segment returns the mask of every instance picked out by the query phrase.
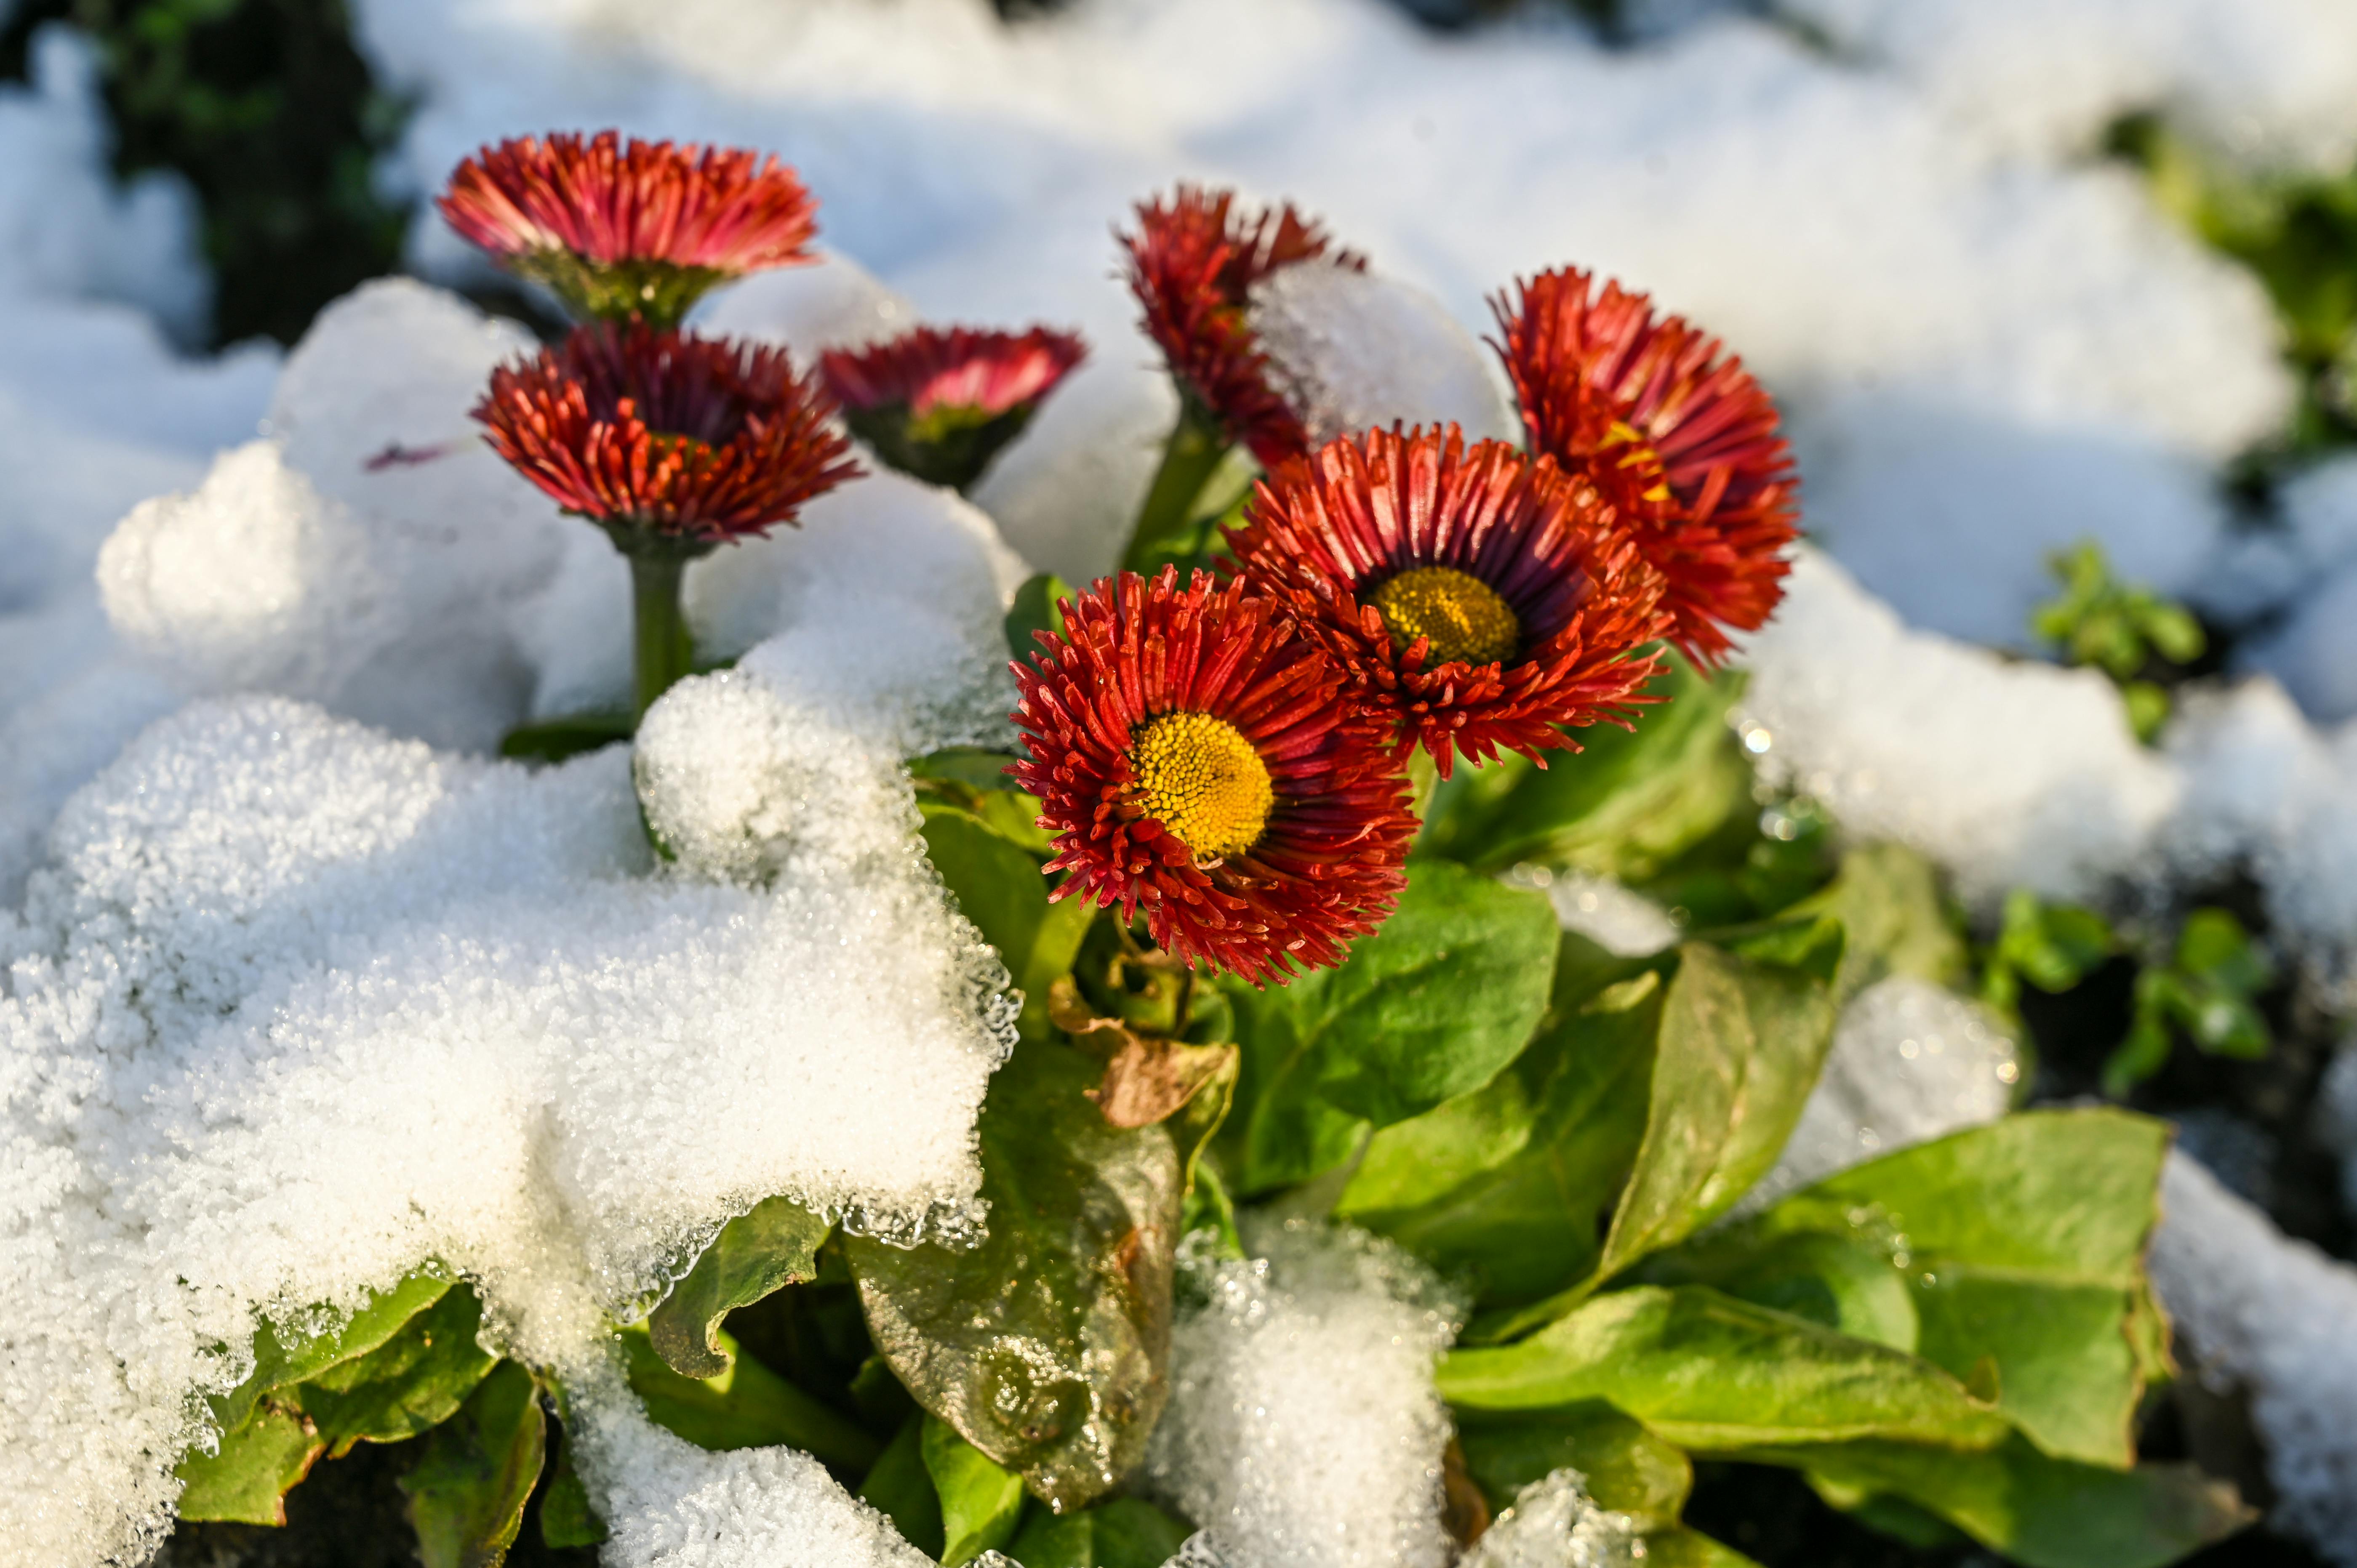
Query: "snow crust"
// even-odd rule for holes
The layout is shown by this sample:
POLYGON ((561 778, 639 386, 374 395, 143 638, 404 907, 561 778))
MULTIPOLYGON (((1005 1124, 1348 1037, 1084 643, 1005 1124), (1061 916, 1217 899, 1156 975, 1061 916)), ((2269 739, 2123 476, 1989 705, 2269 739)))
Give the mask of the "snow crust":
POLYGON ((1390 1245, 1311 1219, 1264 1221, 1245 1232, 1253 1262, 1197 1264, 1189 1271, 1208 1298, 1178 1317, 1173 1341, 1170 1403, 1155 1433, 1143 1470, 1148 1485, 1202 1529, 1189 1549, 1224 1568, 1437 1568, 1450 1562, 1453 1548, 1440 1524, 1441 1462, 1450 1428, 1431 1379, 1435 1361, 1459 1326, 1460 1310, 1421 1266, 1390 1245))
POLYGON ((2163 1177, 2163 1217, 2148 1257, 2154 1283, 2184 1342, 2192 1348, 2190 1370, 2212 1390, 2247 1392, 2253 1423, 2266 1449, 2268 1476, 2277 1494, 2271 1522, 2309 1540, 2336 1564, 2357 1564, 2357 1425, 2350 1418, 2357 1394, 2357 1271, 2278 1232, 2264 1213, 2226 1190, 2209 1173, 2182 1155, 2171 1154, 2163 1177))
POLYGON ((1460 1559, 1460 1568, 1622 1568, 1643 1558, 1643 1550, 1628 1516, 1599 1508, 1586 1491, 1586 1477, 1574 1468, 1560 1468, 1522 1488, 1512 1506, 1499 1515, 1469 1552, 1460 1559))

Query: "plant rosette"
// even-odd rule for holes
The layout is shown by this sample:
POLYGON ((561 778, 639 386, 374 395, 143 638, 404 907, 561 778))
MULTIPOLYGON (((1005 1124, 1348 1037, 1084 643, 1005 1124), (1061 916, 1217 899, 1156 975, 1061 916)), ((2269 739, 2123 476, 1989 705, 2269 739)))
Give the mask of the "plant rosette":
MULTIPOLYGON (((1910 1541, 1965 1539, 2030 1568, 2159 1568, 2249 1517, 2229 1486, 2136 1453, 2145 1395, 2171 1375, 2167 1329, 2142 1267, 2169 1138, 2162 1124, 2104 1107, 2019 1111, 1762 1193, 1811 1101, 1846 1004, 1878 981, 1958 982, 1962 951, 1929 869, 1905 851, 1764 828, 1749 762, 1725 721, 1742 679, 1707 665, 1774 606, 1797 501, 1767 396, 1700 331, 1577 271, 1543 274, 1497 310, 1534 452, 1434 429, 1362 432, 1309 450, 1251 333, 1250 285, 1279 267, 1362 265, 1297 213, 1243 214, 1228 195, 1185 190, 1141 208, 1130 276, 1185 411, 1119 573, 1080 591, 1037 577, 1013 596, 1013 746, 936 750, 907 759, 930 870, 1003 966, 1012 1052, 990 1077, 977 1123, 981 1223, 911 1239, 780 1191, 713 1231, 609 1352, 648 1419, 705 1450, 794 1449, 942 1563, 1158 1565, 1200 1530, 1190 1562, 1278 1562, 1254 1528, 1302 1502, 1254 1470, 1267 1444, 1318 1430, 1300 1380, 1255 1404, 1227 1384, 1348 1319, 1383 1326, 1345 1376, 1389 1449, 1335 1505, 1397 1526, 1349 1561, 1582 1562, 1575 1540, 1683 1564, 1744 1561, 1682 1520, 1697 1458, 1783 1467, 1865 1523, 1910 1541), (1543 886, 1553 876, 1607 879, 1681 916, 1609 949, 1564 924, 1543 886), (1211 493, 1233 443, 1265 468, 1243 500, 1211 493)), ((931 482, 964 487, 1081 355, 1062 334, 929 333, 799 374, 781 353, 681 333, 682 301, 745 270, 802 259, 811 204, 791 172, 741 155, 606 137, 506 143, 462 169, 444 206, 460 230, 597 321, 495 380, 479 413, 502 457, 614 540, 639 573, 639 713, 698 667, 679 607, 679 564, 775 526, 854 472, 834 406, 880 460, 931 482)), ((428 1564, 493 1563, 529 1530, 553 1548, 601 1540, 600 1494, 574 1467, 568 1393, 550 1372, 479 1348, 475 1285, 429 1268, 290 1344, 264 1329, 243 1381, 209 1411, 220 1443, 181 1461, 180 1518, 273 1523, 313 1465, 361 1443, 415 1442, 403 1487, 428 1564)), ((626 718, 511 736, 511 752, 550 758, 630 735, 626 718)))

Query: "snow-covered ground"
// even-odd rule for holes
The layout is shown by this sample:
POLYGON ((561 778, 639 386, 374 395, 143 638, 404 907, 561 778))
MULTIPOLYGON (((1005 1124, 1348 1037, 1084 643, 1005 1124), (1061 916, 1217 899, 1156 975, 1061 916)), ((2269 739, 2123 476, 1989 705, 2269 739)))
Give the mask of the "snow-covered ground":
MULTIPOLYGON (((885 1229, 955 1222, 972 1188, 970 1119, 1006 1022, 992 965, 915 866, 902 750, 992 732, 997 607, 1027 563, 1084 578, 1111 561, 1174 403, 1114 273, 1110 230, 1135 199, 1186 177, 1297 199, 1372 259, 1385 285, 1265 302, 1272 343, 1333 417, 1499 416, 1499 384, 1474 348, 1490 291, 1546 264, 1596 265, 1719 331, 1780 393, 1802 458, 1812 539, 1738 717, 1756 755, 1857 832, 1913 842, 1983 900, 2019 884, 2068 897, 2147 899, 2244 863, 2319 979, 2345 981, 2357 938, 2357 735, 2330 728, 2357 711, 2357 459, 2301 479, 2257 541, 2229 516, 2221 466, 2277 428, 2292 398, 2260 291, 2175 228, 2092 145, 2117 113, 2157 107, 2244 156, 2332 166, 2357 143, 2357 15, 2330 0, 1793 0, 1806 30, 1697 5, 1659 5, 1643 47, 1614 54, 1555 21, 1435 38, 1373 0, 1081 0, 1060 17, 1004 30, 977 0, 357 0, 363 46, 419 113, 383 177, 417 195, 479 144, 517 132, 607 125, 773 148, 811 180, 833 261, 716 295, 705 320, 812 349, 927 319, 1079 325, 1093 353, 968 504, 877 477, 813 505, 799 533, 716 554, 690 575, 690 615, 739 670, 683 686, 649 721, 638 780, 685 871, 645 880, 628 770, 602 757, 535 776, 479 757, 513 722, 610 702, 623 688, 619 564, 469 439, 466 406, 520 333, 424 283, 379 283, 331 307, 299 349, 182 358, 207 295, 187 193, 161 178, 114 188, 84 49, 45 33, 31 88, 0 88, 0 957, 6 1312, 41 1328, 0 1377, 0 1537, 23 1562, 92 1562, 156 1527, 190 1388, 227 1387, 239 1369, 210 1350, 251 1313, 337 1301, 432 1255, 481 1275, 500 1337, 581 1374, 622 1562, 705 1538, 707 1563, 904 1561, 823 1476, 786 1457, 698 1455, 597 1397, 585 1326, 654 1286, 683 1249, 753 1197, 784 1190, 885 1229), (2046 550, 2097 537, 2123 575, 2282 628, 2252 650, 2264 679, 2190 705, 2157 752, 2137 746, 2103 680, 2000 657, 2046 588, 2046 550), (797 922, 863 929, 900 978, 878 1016, 797 922), (902 1137, 813 1144, 799 1106, 890 1103, 902 1137), (744 1049, 743 1007, 796 1021, 786 1049, 744 1049), (1386 322, 1415 351, 1371 354, 1347 323, 1386 322), (759 992, 712 1002, 720 965, 759 992)), ((1222 1288, 1293 1328, 1226 1344, 1218 1310, 1185 1326, 1203 1396, 1244 1375, 1293 1391, 1271 1430, 1356 1422, 1394 1513, 1432 1463, 1419 1369, 1447 1326, 1385 1268, 1284 1258, 1222 1288), (1342 1367, 1399 1390, 1394 1430, 1355 1414, 1342 1367)), ((2280 1386, 2301 1358, 2252 1348, 2346 1314, 2352 1278, 2179 1174, 2163 1282, 2217 1367, 2282 1412, 2284 1516, 2357 1563, 2347 1521, 2297 1487, 2338 1485, 2357 1407, 2280 1386), (2278 1273, 2295 1326, 2169 1283, 2255 1258, 2278 1273)), ((1273 1561, 1326 1472, 1221 1473, 1208 1430, 1177 1425, 1157 1456, 1171 1495, 1237 1509, 1228 1562, 1273 1561)), ((1826 1140, 1995 1112, 1984 1082, 1878 1122, 1869 1062, 1937 1004, 1891 993, 1844 1026, 1852 1066, 1821 1118, 1826 1140)), ((1413 1560, 1430 1520, 1388 1514, 1335 1562, 1413 1560)), ((412 236, 420 273, 462 281, 478 263, 429 214, 412 236)))

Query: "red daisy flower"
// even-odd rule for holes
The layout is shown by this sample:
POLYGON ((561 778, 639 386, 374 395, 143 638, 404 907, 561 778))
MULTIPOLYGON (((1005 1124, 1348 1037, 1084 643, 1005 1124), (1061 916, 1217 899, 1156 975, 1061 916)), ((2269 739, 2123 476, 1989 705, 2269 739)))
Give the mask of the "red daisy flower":
POLYGON ((1016 669, 1022 694, 1012 719, 1025 733, 1027 757, 1011 771, 1042 803, 1041 825, 1055 832, 1057 854, 1047 868, 1071 872, 1053 897, 1082 894, 1130 918, 1142 907, 1154 941, 1188 962, 1218 965, 1262 984, 1301 969, 1340 964, 1352 938, 1372 931, 1396 903, 1415 822, 1401 774, 1381 735, 1348 697, 1345 674, 1268 602, 1199 571, 1185 589, 1168 566, 1152 582, 1127 572, 1066 603, 1063 635, 1039 634, 1044 650, 1016 669))
POLYGON ((1609 282, 1593 295, 1591 274, 1564 268, 1519 285, 1519 301, 1492 300, 1502 339, 1494 344, 1513 383, 1533 447, 1592 479, 1631 528, 1639 548, 1668 580, 1664 602, 1675 618, 1674 639, 1696 661, 1715 665, 1731 649, 1725 628, 1755 629, 1764 623, 1781 596, 1786 547, 1797 533, 1797 483, 1773 402, 1734 357, 1720 358, 1721 344, 1677 317, 1654 317, 1648 297, 1609 282))
POLYGON ((1638 651, 1667 630, 1660 575, 1645 563, 1595 489, 1500 441, 1468 445, 1452 426, 1339 439, 1261 482, 1229 542, 1243 581, 1287 602, 1354 675, 1361 702, 1396 722, 1401 744, 1422 744, 1445 779, 1455 753, 1478 763, 1509 748, 1544 765, 1543 749, 1576 746, 1556 727, 1629 720, 1627 707, 1658 667, 1638 651))
POLYGON ((1078 336, 1038 327, 1024 333, 924 327, 860 350, 831 349, 821 356, 820 370, 853 431, 889 465, 930 482, 963 489, 978 478, 992 456, 1022 431, 1041 402, 1086 354, 1078 336))
POLYGON ((616 320, 636 314, 660 325, 674 325, 709 286, 751 272, 809 262, 815 201, 791 169, 751 151, 621 138, 610 129, 587 140, 572 134, 511 139, 461 162, 436 206, 451 228, 516 272, 552 286, 577 313, 616 320))
POLYGON ((499 454, 565 509, 598 521, 627 553, 700 554, 719 542, 791 521, 801 505, 859 473, 845 438, 827 423, 833 407, 814 375, 797 376, 784 350, 651 328, 599 323, 577 328, 560 345, 494 371, 490 389, 473 412, 499 454))
MULTIPOLYGON (((1158 199, 1138 204, 1138 232, 1120 236, 1128 252, 1128 280, 1144 310, 1146 330, 1160 347, 1183 395, 1217 423, 1229 440, 1246 444, 1265 467, 1303 452, 1307 439, 1300 418, 1270 382, 1267 360, 1246 317, 1252 286, 1279 269, 1327 257, 1330 242, 1319 227, 1288 205, 1251 214, 1236 209, 1234 193, 1181 185, 1168 204, 1158 199)), ((1330 263, 1362 271, 1364 258, 1344 250, 1329 257, 1330 263)))

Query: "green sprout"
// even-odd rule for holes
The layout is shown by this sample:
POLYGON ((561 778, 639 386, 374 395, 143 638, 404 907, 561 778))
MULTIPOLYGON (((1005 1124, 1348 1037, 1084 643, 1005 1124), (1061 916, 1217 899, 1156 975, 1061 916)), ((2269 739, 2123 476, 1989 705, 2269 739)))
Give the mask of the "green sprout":
POLYGON ((2049 556, 2049 566, 2061 586, 2061 594, 2034 609, 2030 625, 2037 638, 2056 647, 2066 663, 2100 668, 2119 685, 2132 727, 2140 741, 2151 745, 2169 714, 2171 702, 2166 689, 2144 675, 2156 660, 2182 666, 2201 657, 2207 638, 2190 612, 2142 585, 2116 580, 2100 545, 2091 541, 2049 556))
POLYGON ((2104 1090, 2116 1097, 2158 1072, 2167 1062, 2176 1034, 2182 1033, 2204 1054, 2243 1059, 2264 1058, 2271 1044, 2271 1031, 2255 999, 2275 978, 2275 965, 2233 914, 2218 908, 2202 908, 2188 916, 2168 962, 2148 964, 2136 977, 2132 1024, 2127 1035, 2104 1064, 2104 1090))

